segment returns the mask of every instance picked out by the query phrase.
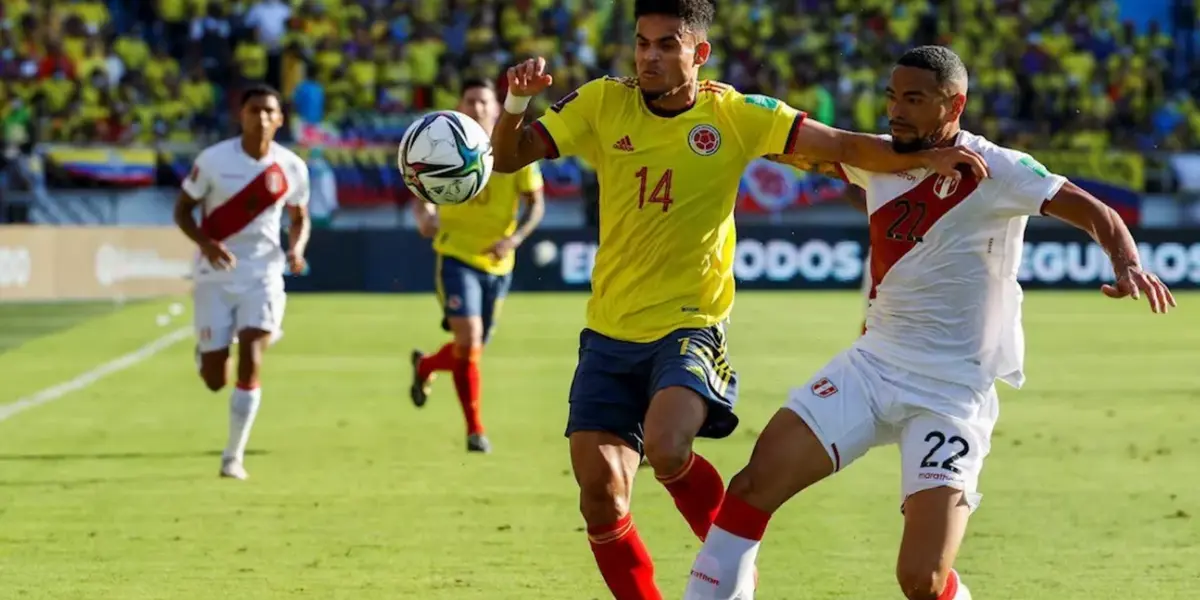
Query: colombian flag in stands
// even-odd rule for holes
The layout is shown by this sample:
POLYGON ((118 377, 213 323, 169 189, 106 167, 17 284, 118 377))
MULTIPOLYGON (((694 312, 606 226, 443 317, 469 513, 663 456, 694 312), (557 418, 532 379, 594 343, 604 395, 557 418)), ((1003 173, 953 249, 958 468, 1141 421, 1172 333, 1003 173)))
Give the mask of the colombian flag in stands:
POLYGON ((156 179, 157 161, 157 152, 152 149, 130 149, 107 147, 97 147, 93 148, 59 145, 46 148, 45 155, 47 161, 71 177, 104 184, 128 186, 140 186, 153 185, 156 179))

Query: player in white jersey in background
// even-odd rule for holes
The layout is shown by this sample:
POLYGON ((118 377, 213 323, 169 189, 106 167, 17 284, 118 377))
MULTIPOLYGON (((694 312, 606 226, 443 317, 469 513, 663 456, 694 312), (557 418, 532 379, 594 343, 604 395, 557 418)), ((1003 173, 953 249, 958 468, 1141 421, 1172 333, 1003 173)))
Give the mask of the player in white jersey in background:
MULTIPOLYGON (((1110 298, 1147 296, 1152 311, 1164 312, 1176 302, 1158 277, 1141 269, 1136 244, 1121 219, 1109 207, 1060 176, 1051 174, 1026 154, 998 146, 958 127, 966 101, 967 73, 960 59, 946 47, 924 46, 907 52, 893 69, 887 93, 893 144, 900 152, 955 144, 969 147, 984 156, 992 176, 981 181, 968 173, 955 180, 922 170, 880 175, 836 164, 848 181, 866 190, 870 228, 872 283, 866 333, 800 388, 795 389, 761 434, 747 466, 731 480, 724 502, 691 571, 685 599, 753 599, 755 558, 770 516, 792 496, 849 465, 875 446, 898 443, 901 455, 903 532, 896 573, 903 594, 911 600, 963 600, 971 597, 952 568, 970 516, 979 503, 978 480, 998 414, 996 378, 1019 388, 1023 383, 1024 338, 1020 321, 1022 292, 1017 280, 1027 217, 1045 213, 1087 231, 1111 258, 1116 282, 1101 289, 1110 298)), ((801 597, 803 590, 787 590, 783 596, 801 597)))
POLYGON ((222 458, 220 476, 238 479, 248 478, 243 464, 246 445, 262 397, 259 375, 265 349, 280 336, 285 304, 284 272, 300 273, 305 269, 304 250, 310 233, 308 165, 297 155, 272 140, 284 120, 278 91, 260 84, 243 91, 239 114, 242 136, 217 143, 200 153, 183 185, 175 209, 176 224, 200 248, 194 267, 194 320, 200 376, 211 391, 220 391, 227 383, 229 347, 238 342, 237 380, 230 401, 229 437, 222 458), (289 218, 288 248, 285 252, 280 242, 281 218, 285 207, 289 218), (198 206, 201 218, 198 224, 193 214, 198 206))

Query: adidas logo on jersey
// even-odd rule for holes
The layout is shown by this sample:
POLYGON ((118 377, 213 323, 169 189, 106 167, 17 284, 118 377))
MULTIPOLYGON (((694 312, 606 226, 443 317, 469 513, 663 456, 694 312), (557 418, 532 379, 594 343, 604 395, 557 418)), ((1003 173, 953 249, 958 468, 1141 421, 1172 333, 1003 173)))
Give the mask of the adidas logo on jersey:
POLYGON ((613 143, 613 148, 624 152, 634 152, 634 147, 629 137, 630 136, 625 136, 614 144, 613 143))

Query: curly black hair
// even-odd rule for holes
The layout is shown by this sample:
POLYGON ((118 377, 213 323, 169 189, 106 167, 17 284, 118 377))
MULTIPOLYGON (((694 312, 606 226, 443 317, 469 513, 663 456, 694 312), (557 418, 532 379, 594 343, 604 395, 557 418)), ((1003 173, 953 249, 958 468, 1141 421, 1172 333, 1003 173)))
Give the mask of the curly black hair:
POLYGON ((679 18, 689 30, 700 32, 705 32, 711 27, 715 14, 715 5, 713 0, 636 0, 634 11, 635 18, 648 15, 665 15, 679 18))

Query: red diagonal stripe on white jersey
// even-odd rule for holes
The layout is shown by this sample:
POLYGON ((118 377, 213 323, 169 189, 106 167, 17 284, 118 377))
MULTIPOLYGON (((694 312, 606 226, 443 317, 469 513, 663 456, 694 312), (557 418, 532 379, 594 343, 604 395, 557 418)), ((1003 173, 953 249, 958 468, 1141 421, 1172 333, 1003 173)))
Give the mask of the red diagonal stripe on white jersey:
POLYGON ((266 168, 244 187, 211 212, 204 216, 201 227, 205 234, 215 241, 223 241, 242 230, 273 205, 288 192, 288 182, 283 170, 276 162, 266 168))
POLYGON ((872 284, 869 297, 874 300, 879 285, 894 265, 918 245, 933 226, 952 209, 974 192, 980 182, 973 174, 963 176, 956 186, 946 178, 935 174, 927 177, 914 188, 891 200, 873 212, 869 218, 871 272, 872 284))

